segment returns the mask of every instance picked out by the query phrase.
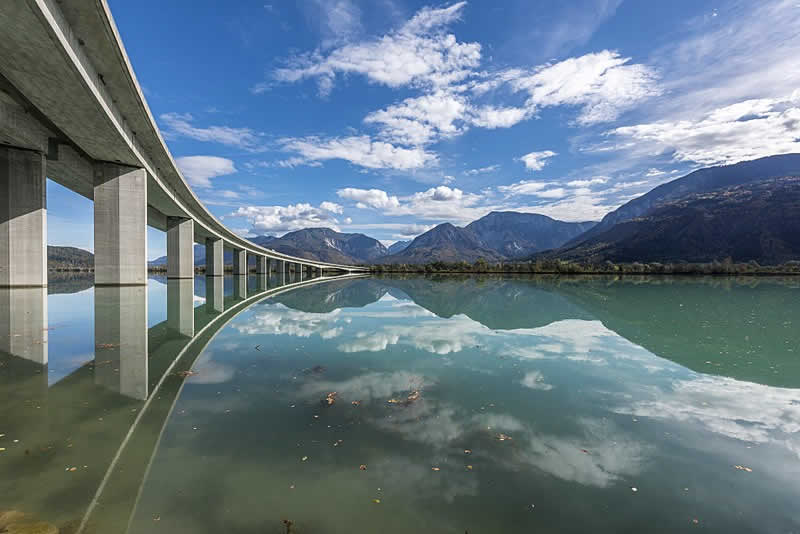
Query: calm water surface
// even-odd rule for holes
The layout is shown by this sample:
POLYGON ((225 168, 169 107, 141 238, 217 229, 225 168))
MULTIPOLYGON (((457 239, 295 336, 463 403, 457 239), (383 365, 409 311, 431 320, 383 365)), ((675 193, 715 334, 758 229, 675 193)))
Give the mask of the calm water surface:
POLYGON ((303 281, 300 287, 252 277, 181 281, 152 278, 146 288, 93 288, 90 279, 52 281, 49 290, 2 290, 0 349, 0 509, 57 525, 62 533, 305 533, 692 532, 800 533, 800 280, 757 279, 537 278, 369 278, 303 281))

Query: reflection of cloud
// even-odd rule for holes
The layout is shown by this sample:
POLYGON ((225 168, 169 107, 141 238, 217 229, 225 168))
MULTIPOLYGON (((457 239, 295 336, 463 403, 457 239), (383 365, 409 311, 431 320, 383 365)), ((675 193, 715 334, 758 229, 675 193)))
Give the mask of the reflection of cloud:
POLYGON ((546 391, 553 389, 552 385, 545 382, 542 373, 538 371, 532 371, 527 373, 521 381, 522 385, 532 389, 546 391))
POLYGON ((340 319, 340 309, 325 314, 304 312, 291 309, 281 304, 272 304, 266 303, 255 308, 252 316, 246 319, 239 320, 233 327, 242 334, 254 335, 263 334, 286 335, 307 338, 317 333, 325 339, 336 337, 341 334, 342 329, 334 326, 340 319))
POLYGON ((606 487, 621 477, 637 475, 641 471, 647 451, 647 447, 623 434, 609 422, 584 419, 580 422, 584 433, 583 437, 567 438, 556 436, 531 434, 528 438, 528 442, 516 460, 532 465, 545 472, 561 479, 591 486, 606 487))
POLYGON ((418 322, 412 326, 400 325, 385 325, 383 330, 373 333, 359 332, 355 341, 344 343, 338 349, 345 352, 374 351, 385 350, 389 345, 402 344, 408 344, 420 350, 442 355, 459 352, 466 348, 478 345, 478 335, 493 335, 491 330, 465 316, 457 316, 447 320, 437 319, 418 322))
POLYGON ((192 371, 198 373, 187 378, 192 384, 212 384, 223 383, 231 380, 235 373, 235 369, 229 365, 213 361, 213 352, 206 351, 200 355, 192 367, 192 371))
POLYGON ((674 381, 670 390, 656 389, 651 399, 634 402, 630 407, 619 408, 617 412, 656 418, 698 423, 710 431, 733 439, 758 443, 775 442, 788 448, 800 457, 800 390, 781 388, 740 381, 725 377, 702 375, 695 379, 674 381))
POLYGON ((345 401, 356 400, 368 401, 377 399, 386 400, 402 392, 431 385, 433 382, 420 375, 407 372, 401 371, 392 373, 380 373, 376 372, 360 375, 344 381, 315 380, 304 384, 299 393, 301 397, 313 398, 331 391, 336 391, 345 401))

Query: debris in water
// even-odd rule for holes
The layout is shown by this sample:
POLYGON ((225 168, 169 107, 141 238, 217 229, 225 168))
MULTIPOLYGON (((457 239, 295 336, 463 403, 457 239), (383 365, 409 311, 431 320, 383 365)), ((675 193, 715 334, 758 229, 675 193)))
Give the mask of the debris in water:
POLYGON ((466 469, 470 471, 474 470, 473 469, 473 466, 471 465, 466 465, 466 469))
POLYGON ((513 440, 512 439, 512 437, 503 433, 499 433, 496 435, 496 439, 499 441, 513 440))
POLYGON ((360 400, 355 400, 351 402, 352 405, 357 407, 358 406, 360 405, 362 401, 360 400))
POLYGON ((303 456, 301 459, 302 462, 304 462, 308 460, 308 456, 303 456))
POLYGON ((260 344, 259 344, 255 346, 255 350, 260 351, 260 344))
POLYGON ((335 442, 334 442, 333 446, 336 447, 342 443, 343 443, 343 440, 340 439, 335 442))
POLYGON ((738 470, 742 470, 748 472, 748 473, 754 471, 750 468, 742 465, 735 465, 734 467, 738 470))
POLYGON ((380 504, 381 502, 381 500, 376 498, 375 500, 374 498, 372 502, 376 504, 380 504))
POLYGON ((115 348, 119 346, 118 344, 108 343, 98 343, 97 345, 96 343, 96 348, 101 349, 108 349, 115 348))
POLYGON ((335 403, 338 393, 334 391, 327 394, 324 400, 322 401, 323 405, 325 405, 329 407, 333 405, 335 403))
POLYGON ((294 525, 293 521, 287 519, 283 519, 282 522, 284 525, 286 530, 286 534, 291 534, 294 532, 293 525, 294 525))
POLYGON ((436 472, 440 471, 440 467, 435 466, 431 468, 433 472, 434 471, 436 472))
POLYGON ((182 377, 180 378, 185 378, 196 375, 198 373, 191 370, 185 370, 183 371, 177 372, 176 375, 182 377))
POLYGON ((414 390, 404 399, 397 399, 393 398, 388 400, 389 403, 394 404, 398 404, 405 407, 409 406, 421 398, 421 394, 419 390, 414 390))
POLYGON ((471 449, 464 449, 464 454, 469 455, 473 452, 472 451, 471 449))
POLYGON ((367 470, 367 466, 365 464, 361 464, 359 467, 359 468, 361 471, 365 471, 367 470))
POLYGON ((631 487, 631 491, 635 493, 636 492, 638 492, 638 488, 636 487, 631 487))

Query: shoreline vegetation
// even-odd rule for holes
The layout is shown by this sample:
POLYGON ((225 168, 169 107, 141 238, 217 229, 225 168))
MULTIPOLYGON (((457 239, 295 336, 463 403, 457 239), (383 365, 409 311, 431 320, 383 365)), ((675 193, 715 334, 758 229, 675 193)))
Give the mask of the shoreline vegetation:
MULTIPOLYGON (((525 262, 488 262, 480 260, 473 263, 463 262, 434 262, 423 264, 393 264, 368 266, 372 274, 515 274, 614 275, 659 275, 773 276, 800 275, 800 261, 792 261, 777 265, 761 265, 754 261, 746 262, 734 262, 729 258, 721 261, 699 263, 681 262, 647 262, 615 263, 608 261, 600 263, 587 263, 548 259, 525 262)), ((74 273, 90 273, 94 271, 93 267, 60 266, 48 268, 49 272, 74 273)), ((166 266, 149 266, 148 273, 166 273, 166 266)), ((205 266, 197 266, 194 273, 205 273, 205 266)), ((225 272, 232 272, 232 266, 225 266, 225 272)), ((254 273, 255 269, 251 268, 249 272, 254 273)))

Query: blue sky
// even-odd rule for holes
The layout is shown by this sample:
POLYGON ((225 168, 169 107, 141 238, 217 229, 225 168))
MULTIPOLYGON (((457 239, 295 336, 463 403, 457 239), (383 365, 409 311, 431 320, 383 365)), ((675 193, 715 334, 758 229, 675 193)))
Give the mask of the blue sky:
MULTIPOLYGON (((300 228, 326 226, 346 232, 362 232, 387 242, 410 238, 443 221, 463 225, 493 210, 537 211, 561 220, 597 220, 622 203, 695 168, 800 150, 800 4, 797 0, 640 2, 629 0, 417 2, 406 0, 209 1, 110 0, 111 9, 152 111, 184 175, 210 210, 243 235, 281 234, 300 228)), ((49 183, 49 243, 92 248, 91 203, 49 183)), ((149 257, 164 254, 164 233, 149 231, 149 257)))

